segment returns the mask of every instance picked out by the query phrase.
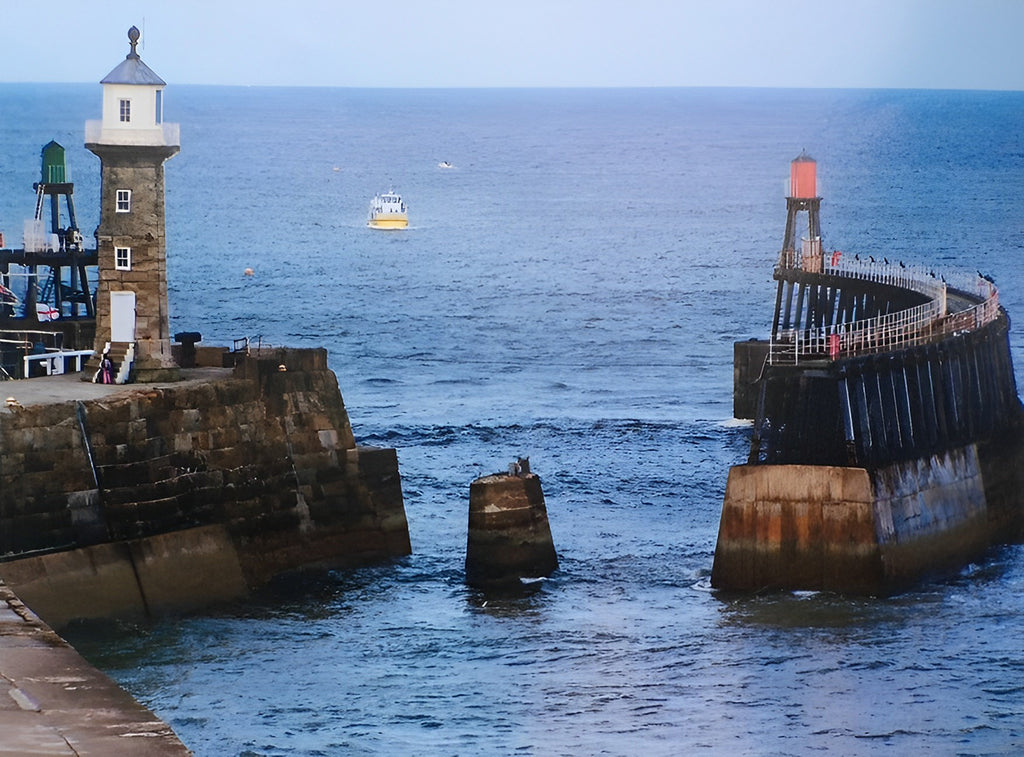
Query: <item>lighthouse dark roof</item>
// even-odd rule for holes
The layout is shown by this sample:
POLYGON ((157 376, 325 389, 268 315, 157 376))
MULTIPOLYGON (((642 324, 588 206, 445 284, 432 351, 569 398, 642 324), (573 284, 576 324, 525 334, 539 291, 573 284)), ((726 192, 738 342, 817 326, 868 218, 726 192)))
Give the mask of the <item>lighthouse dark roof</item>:
POLYGON ((140 34, 139 30, 133 25, 128 33, 131 46, 131 50, 124 60, 105 77, 101 80, 101 84, 157 85, 162 86, 167 84, 144 63, 136 52, 136 48, 140 34))

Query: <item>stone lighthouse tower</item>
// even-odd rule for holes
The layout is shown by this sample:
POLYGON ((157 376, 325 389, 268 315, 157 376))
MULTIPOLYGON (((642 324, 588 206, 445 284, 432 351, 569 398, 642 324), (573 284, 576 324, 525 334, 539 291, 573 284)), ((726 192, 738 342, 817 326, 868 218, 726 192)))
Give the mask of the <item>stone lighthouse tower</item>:
POLYGON ((101 82, 103 89, 102 121, 86 121, 85 147, 101 159, 101 203, 100 222, 96 232, 99 278, 96 300, 96 352, 98 356, 109 348, 116 370, 125 355, 134 361, 133 375, 137 381, 161 381, 178 379, 178 369, 171 355, 166 270, 165 201, 164 163, 181 149, 178 124, 163 123, 163 93, 166 83, 140 59, 136 49, 141 34, 134 25, 129 31, 130 53, 101 82))

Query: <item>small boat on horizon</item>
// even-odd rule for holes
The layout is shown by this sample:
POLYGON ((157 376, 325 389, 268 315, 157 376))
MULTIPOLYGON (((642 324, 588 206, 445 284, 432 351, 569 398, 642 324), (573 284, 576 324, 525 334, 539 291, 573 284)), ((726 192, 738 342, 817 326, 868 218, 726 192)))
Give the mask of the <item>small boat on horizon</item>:
POLYGON ((400 195, 391 190, 386 193, 375 195, 370 205, 368 224, 369 228, 382 229, 403 229, 408 227, 408 220, 407 207, 400 195))

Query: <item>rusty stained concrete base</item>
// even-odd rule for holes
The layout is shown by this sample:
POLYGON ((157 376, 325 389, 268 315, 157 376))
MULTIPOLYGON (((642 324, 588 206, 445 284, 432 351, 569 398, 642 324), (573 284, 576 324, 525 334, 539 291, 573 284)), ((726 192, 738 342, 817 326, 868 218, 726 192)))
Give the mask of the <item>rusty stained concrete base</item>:
POLYGON ((712 573, 712 587, 730 590, 797 589, 869 591, 880 582, 878 546, 874 534, 870 480, 865 469, 816 466, 743 466, 730 468, 712 573))
POLYGON ((493 588, 519 585, 522 579, 548 576, 558 568, 557 554, 554 547, 540 480, 535 474, 511 475, 501 473, 479 478, 471 483, 466 562, 466 580, 469 585, 480 588, 493 588))
POLYGON ((0 581, 0 747, 0 756, 40 755, 54 757, 77 757, 81 755, 102 755, 106 757, 185 757, 191 753, 166 724, 115 684, 111 679, 87 663, 80 655, 27 608, 9 588, 0 581))
POLYGON ((740 465, 730 469, 712 572, 712 587, 740 591, 784 590, 825 590, 843 593, 886 595, 902 589, 926 575, 949 570, 980 554, 989 543, 987 507, 976 448, 972 445, 925 459, 900 462, 872 472, 863 468, 796 465, 740 465))

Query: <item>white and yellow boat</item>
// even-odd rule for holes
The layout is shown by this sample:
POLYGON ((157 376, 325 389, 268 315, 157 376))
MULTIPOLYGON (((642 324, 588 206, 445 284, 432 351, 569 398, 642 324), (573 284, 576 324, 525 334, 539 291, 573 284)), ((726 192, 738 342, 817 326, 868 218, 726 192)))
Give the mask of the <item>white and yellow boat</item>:
POLYGON ((382 229, 403 229, 408 227, 408 217, 407 208, 400 195, 392 191, 382 194, 376 195, 371 202, 368 223, 369 228, 382 229))

